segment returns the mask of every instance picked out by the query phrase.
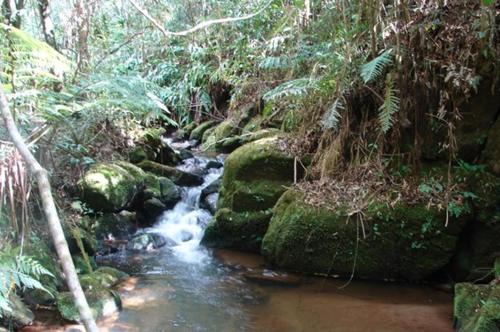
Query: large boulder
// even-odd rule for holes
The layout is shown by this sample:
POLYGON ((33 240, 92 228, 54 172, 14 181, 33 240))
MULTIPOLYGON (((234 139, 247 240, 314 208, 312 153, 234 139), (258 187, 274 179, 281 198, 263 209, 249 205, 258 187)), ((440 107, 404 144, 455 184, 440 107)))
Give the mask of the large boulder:
MULTIPOLYGON (((118 311, 121 306, 121 302, 117 293, 104 287, 98 286, 84 292, 92 314, 95 319, 97 319, 111 315, 118 311)), ((63 318, 69 321, 80 322, 80 317, 79 312, 74 302, 72 294, 69 292, 63 292, 58 294, 57 299, 57 307, 59 312, 63 318)))
POLYGON ((496 332, 500 330, 500 285, 476 285, 469 283, 459 283, 455 285, 454 309, 455 327, 458 332, 496 332))
POLYGON ((201 176, 182 171, 170 166, 164 165, 154 162, 145 160, 138 164, 143 170, 147 171, 162 177, 166 177, 173 181, 176 184, 182 186, 197 186, 203 184, 203 179, 201 176))
POLYGON ((237 149, 226 158, 224 172, 218 205, 219 208, 228 208, 238 212, 266 210, 272 208, 287 186, 292 185, 294 178, 294 158, 286 152, 281 150, 279 146, 279 136, 263 139, 245 145, 237 149))
POLYGON ((216 247, 236 248, 244 250, 258 251, 262 239, 265 233, 271 215, 270 210, 288 186, 292 185, 294 178, 294 158, 279 148, 280 140, 277 136, 256 141, 242 146, 229 155, 225 161, 225 168, 217 207, 218 211, 214 219, 209 225, 205 233, 203 242, 209 246, 216 247))
POLYGON ((229 248, 254 252, 259 252, 263 236, 265 233, 272 215, 271 210, 246 212, 235 212, 226 208, 217 211, 213 219, 206 228, 202 242, 205 246, 220 248, 229 248))
POLYGON ((464 218, 456 219, 450 217, 449 226, 445 226, 446 212, 432 208, 428 209, 424 204, 411 205, 398 202, 393 208, 376 201, 369 204, 361 216, 350 213, 346 205, 332 210, 314 207, 305 202, 304 194, 290 189, 280 199, 274 208, 273 216, 262 243, 262 252, 269 262, 279 267, 311 273, 349 275, 354 271, 356 277, 376 279, 394 278, 412 280, 422 279, 445 267, 454 254, 460 233, 466 222, 464 218))
POLYGON ((143 182, 145 177, 145 172, 136 166, 132 164, 124 162, 116 162, 112 163, 103 163, 92 166, 85 174, 78 184, 82 187, 81 198, 88 206, 97 211, 109 212, 113 212, 125 206, 139 190, 141 182, 143 182))

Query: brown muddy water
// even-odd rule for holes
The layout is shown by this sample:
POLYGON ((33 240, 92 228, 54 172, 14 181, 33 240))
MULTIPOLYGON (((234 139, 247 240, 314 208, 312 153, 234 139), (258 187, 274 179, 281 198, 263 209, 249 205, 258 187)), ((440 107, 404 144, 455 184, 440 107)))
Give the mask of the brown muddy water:
MULTIPOLYGON (((303 277, 266 270, 261 256, 228 251, 207 252, 207 260, 202 264, 187 264, 170 255, 168 249, 155 252, 114 257, 104 262, 130 272, 132 276, 118 287, 123 303, 123 311, 98 322, 102 331, 315 331, 337 331, 341 332, 374 331, 386 332, 407 331, 452 331, 452 295, 428 287, 395 284, 354 281, 345 286, 347 281, 314 277, 303 277)), ((84 331, 81 326, 65 324, 44 313, 39 313, 41 321, 22 331, 84 331)))

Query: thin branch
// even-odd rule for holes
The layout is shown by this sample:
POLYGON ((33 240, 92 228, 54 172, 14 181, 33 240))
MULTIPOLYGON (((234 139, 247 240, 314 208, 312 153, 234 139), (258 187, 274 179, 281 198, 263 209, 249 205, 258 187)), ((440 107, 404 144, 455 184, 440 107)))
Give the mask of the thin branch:
POLYGON ((264 11, 271 4, 271 0, 263 7, 261 9, 254 13, 238 17, 230 17, 218 19, 209 20, 202 22, 191 28, 186 30, 175 32, 166 30, 162 25, 149 14, 146 10, 142 8, 133 0, 129 0, 134 7, 156 27, 160 30, 165 37, 176 36, 185 36, 196 31, 210 26, 216 24, 220 24, 245 20, 252 18, 258 15, 264 11))
POLYGON ((17 127, 10 111, 7 99, 1 87, 0 88, 0 114, 4 121, 5 125, 13 143, 36 178, 44 211, 55 248, 60 260, 68 287, 73 295, 75 304, 78 310, 85 327, 88 332, 97 332, 99 331, 91 312, 78 278, 75 268, 61 224, 52 194, 47 171, 43 168, 33 155, 26 144, 17 127))

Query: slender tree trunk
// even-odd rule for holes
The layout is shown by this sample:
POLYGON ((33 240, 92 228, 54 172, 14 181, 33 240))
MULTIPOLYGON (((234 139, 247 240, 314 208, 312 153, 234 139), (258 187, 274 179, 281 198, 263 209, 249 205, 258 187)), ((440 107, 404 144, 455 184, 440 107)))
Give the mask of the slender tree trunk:
POLYGON ((88 45, 88 38, 90 27, 89 6, 82 0, 77 0, 75 4, 75 10, 77 41, 77 50, 78 54, 77 63, 77 72, 84 72, 88 68, 90 61, 90 55, 88 45))
POLYGON ((50 46, 57 50, 57 46, 55 36, 54 30, 54 26, 50 16, 50 0, 38 0, 38 6, 42 27, 43 32, 45 40, 50 46))
POLYGON ((7 99, 1 87, 0 88, 0 112, 10 136, 14 144, 37 179, 39 191, 42 201, 45 216, 48 222, 51 235, 64 272, 66 281, 75 301, 76 306, 80 312, 80 317, 88 332, 100 332, 93 317, 80 284, 63 231, 52 195, 47 172, 37 161, 26 145, 16 126, 9 109, 7 99))
POLYGON ((4 18, 4 23, 8 25, 11 25, 12 11, 10 0, 3 0, 2 5, 2 14, 4 18))

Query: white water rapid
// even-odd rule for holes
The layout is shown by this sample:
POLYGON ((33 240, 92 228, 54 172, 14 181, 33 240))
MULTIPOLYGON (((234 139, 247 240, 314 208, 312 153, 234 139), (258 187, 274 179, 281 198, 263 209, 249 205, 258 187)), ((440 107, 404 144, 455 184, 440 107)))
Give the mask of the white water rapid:
MULTIPOLYGON (((166 211, 159 217, 155 225, 147 231, 157 233, 176 243, 171 248, 175 256, 180 260, 189 263, 197 263, 202 264, 208 261, 210 257, 205 249, 199 245, 206 225, 212 216, 209 211, 200 208, 200 196, 203 189, 219 178, 222 174, 223 169, 209 168, 203 175, 204 181, 202 185, 197 187, 186 187, 182 188, 182 199, 176 204, 174 208, 166 211)), ((195 172, 199 172, 205 170, 207 163, 210 159, 203 157, 196 157, 187 159, 177 168, 184 171, 195 172)))

